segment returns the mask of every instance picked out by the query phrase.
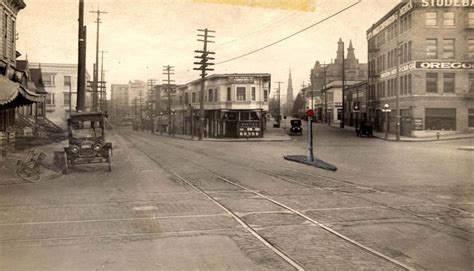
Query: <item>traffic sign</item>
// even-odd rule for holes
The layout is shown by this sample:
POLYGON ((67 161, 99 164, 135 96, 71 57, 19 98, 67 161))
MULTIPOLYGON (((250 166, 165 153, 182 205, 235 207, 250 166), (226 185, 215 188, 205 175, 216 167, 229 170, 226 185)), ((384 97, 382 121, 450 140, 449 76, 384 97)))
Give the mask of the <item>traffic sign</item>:
POLYGON ((313 117, 314 115, 314 110, 310 109, 309 108, 306 112, 306 115, 309 117, 313 117))

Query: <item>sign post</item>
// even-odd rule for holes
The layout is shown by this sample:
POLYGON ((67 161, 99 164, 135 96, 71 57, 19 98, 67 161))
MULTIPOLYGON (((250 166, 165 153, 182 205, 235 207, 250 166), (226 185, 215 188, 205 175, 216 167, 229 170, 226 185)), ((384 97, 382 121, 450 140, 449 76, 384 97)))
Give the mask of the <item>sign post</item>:
POLYGON ((315 161, 314 160, 313 149, 313 137, 312 124, 314 113, 315 112, 311 109, 307 109, 306 113, 308 120, 308 155, 307 160, 311 162, 315 161))

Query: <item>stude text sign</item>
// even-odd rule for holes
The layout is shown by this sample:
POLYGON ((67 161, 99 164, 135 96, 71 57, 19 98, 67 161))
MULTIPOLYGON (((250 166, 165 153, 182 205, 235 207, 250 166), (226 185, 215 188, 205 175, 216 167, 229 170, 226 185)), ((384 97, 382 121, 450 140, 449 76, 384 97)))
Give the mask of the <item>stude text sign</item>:
POLYGON ((234 77, 229 77, 229 81, 232 83, 245 84, 251 83, 250 84, 254 83, 254 79, 253 77, 241 76, 236 76, 234 77))
POLYGON ((474 7, 474 0, 422 0, 421 6, 424 7, 474 7))
POLYGON ((449 62, 429 61, 417 61, 416 64, 416 68, 419 69, 474 69, 474 62, 449 62))

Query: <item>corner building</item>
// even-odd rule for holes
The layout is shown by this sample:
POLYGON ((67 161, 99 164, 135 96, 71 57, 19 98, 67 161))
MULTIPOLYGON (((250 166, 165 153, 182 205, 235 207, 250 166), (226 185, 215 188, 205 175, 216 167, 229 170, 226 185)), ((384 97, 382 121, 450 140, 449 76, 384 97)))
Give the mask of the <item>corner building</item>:
POLYGON ((369 71, 368 86, 367 111, 369 118, 375 121, 376 130, 384 131, 388 125, 390 133, 395 133, 397 123, 396 100, 397 91, 399 92, 400 124, 401 135, 418 137, 440 132, 441 134, 474 129, 474 1, 468 0, 413 0, 403 1, 367 30, 369 71), (382 109, 386 103, 391 110, 386 124, 382 109))

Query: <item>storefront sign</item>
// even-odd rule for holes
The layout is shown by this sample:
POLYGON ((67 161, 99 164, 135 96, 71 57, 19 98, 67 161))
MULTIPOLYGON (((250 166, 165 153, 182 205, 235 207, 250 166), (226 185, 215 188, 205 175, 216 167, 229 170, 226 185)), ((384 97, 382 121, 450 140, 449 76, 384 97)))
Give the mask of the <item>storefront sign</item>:
POLYGON ((238 76, 240 77, 229 77, 229 81, 230 83, 243 84, 253 84, 254 82, 254 78, 252 77, 238 76))
MULTIPOLYGON (((400 66, 399 69, 399 73, 404 72, 412 70, 416 68, 415 61, 408 63, 400 66)), ((387 77, 396 75, 396 68, 389 71, 382 73, 381 73, 380 77, 381 79, 387 77)))
POLYGON ((417 61, 416 64, 416 68, 419 69, 474 69, 474 62, 449 62, 429 61, 417 61))
POLYGON ((367 35, 367 39, 370 39, 379 33, 387 27, 397 20, 397 16, 401 17, 413 8, 413 5, 412 0, 402 7, 401 7, 397 14, 396 12, 391 16, 381 23, 375 28, 370 32, 367 35))
POLYGON ((422 0, 421 6, 424 7, 474 7, 474 0, 422 0))
POLYGON ((413 118, 413 130, 423 130, 423 119, 421 118, 413 118))

